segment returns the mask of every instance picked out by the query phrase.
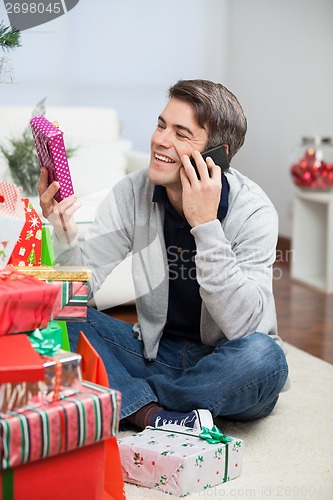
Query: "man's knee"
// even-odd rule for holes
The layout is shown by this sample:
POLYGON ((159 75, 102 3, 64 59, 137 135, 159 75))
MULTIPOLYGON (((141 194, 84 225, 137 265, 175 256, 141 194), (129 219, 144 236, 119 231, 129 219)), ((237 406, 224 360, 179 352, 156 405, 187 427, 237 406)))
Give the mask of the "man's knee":
POLYGON ((263 361, 266 366, 271 367, 276 367, 277 370, 287 370, 288 372, 288 367, 285 354, 282 348, 273 338, 266 334, 256 333, 249 337, 253 337, 253 343, 251 347, 252 356, 256 357, 263 361))
POLYGON ((268 335, 260 333, 255 333, 249 337, 251 343, 250 354, 251 356, 250 365, 255 372, 257 372, 257 379, 263 381, 275 378, 278 389, 279 392, 285 383, 288 375, 288 366, 284 352, 280 345, 268 335))
POLYGON ((275 377, 282 380, 277 384, 283 387, 288 375, 288 367, 285 355, 282 349, 278 343, 268 335, 258 332, 245 337, 234 340, 222 342, 217 349, 224 355, 231 356, 234 360, 235 365, 241 373, 241 377, 244 381, 244 377, 249 381, 256 383, 275 377))

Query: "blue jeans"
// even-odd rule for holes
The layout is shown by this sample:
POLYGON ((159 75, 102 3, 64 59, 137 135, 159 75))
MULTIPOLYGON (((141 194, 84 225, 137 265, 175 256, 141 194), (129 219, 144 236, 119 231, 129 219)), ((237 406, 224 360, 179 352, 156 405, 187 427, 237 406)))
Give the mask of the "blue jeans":
POLYGON ((150 361, 143 357, 143 344, 133 333, 131 324, 113 318, 93 308, 88 308, 87 323, 67 323, 71 350, 75 351, 80 329, 84 333, 103 359, 108 374, 110 387, 119 390, 122 394, 121 418, 125 418, 151 402, 156 402, 161 406, 172 411, 187 412, 200 408, 209 409, 214 417, 221 416, 225 418, 240 421, 257 419, 269 414, 274 407, 287 378, 288 368, 285 356, 281 347, 266 334, 256 333, 241 339, 220 341, 215 348, 181 339, 161 338, 157 359, 150 361))

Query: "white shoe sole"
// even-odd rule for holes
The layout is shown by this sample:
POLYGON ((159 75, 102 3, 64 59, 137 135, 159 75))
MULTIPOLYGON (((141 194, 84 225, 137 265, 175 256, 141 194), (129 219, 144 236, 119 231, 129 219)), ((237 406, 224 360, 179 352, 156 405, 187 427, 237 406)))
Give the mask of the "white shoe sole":
POLYGON ((209 429, 211 429, 212 428, 214 424, 212 415, 210 411, 208 410, 202 409, 198 409, 200 410, 193 410, 197 417, 197 420, 194 426, 194 429, 201 430, 203 426, 209 429))

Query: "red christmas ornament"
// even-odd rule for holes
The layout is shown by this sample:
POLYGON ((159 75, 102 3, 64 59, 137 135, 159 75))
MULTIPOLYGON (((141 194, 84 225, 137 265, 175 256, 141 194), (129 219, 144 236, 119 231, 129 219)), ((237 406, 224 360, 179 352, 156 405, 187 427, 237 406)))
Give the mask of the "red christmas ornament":
POLYGON ((292 177, 296 185, 300 187, 315 190, 326 190, 333 187, 333 146, 330 138, 324 138, 320 139, 316 138, 303 138, 302 145, 302 149, 301 153, 299 152, 297 161, 292 163, 292 165, 290 169, 292 177))

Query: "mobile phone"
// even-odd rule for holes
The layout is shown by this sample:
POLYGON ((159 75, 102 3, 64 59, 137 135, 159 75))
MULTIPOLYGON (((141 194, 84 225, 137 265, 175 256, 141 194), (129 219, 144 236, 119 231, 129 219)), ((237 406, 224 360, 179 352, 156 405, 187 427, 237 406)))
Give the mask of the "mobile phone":
MULTIPOLYGON (((224 172, 228 170, 230 166, 225 146, 224 145, 220 145, 218 146, 207 150, 202 153, 201 154, 205 161, 207 157, 211 157, 215 164, 219 166, 222 170, 224 172)), ((199 179, 200 179, 200 177, 194 160, 191 156, 190 160, 196 172, 199 179)))

